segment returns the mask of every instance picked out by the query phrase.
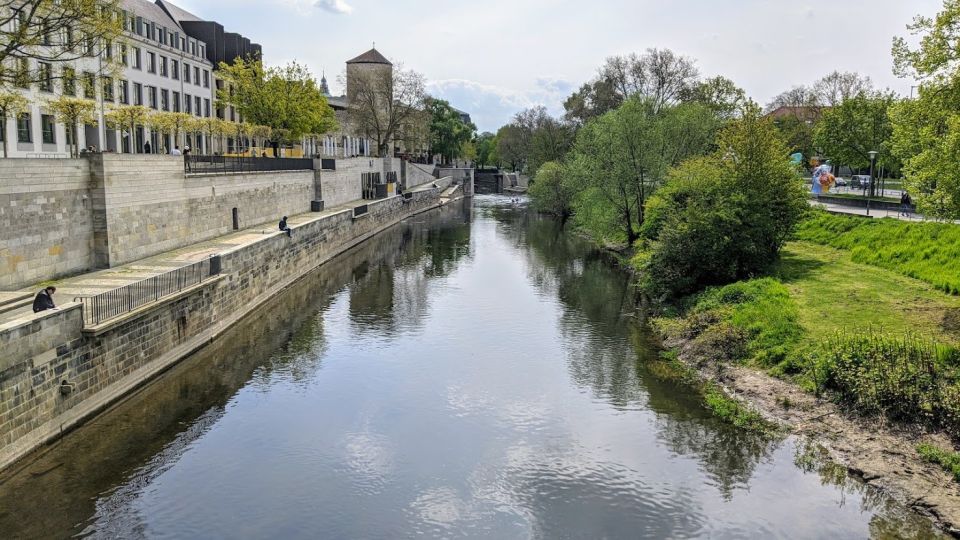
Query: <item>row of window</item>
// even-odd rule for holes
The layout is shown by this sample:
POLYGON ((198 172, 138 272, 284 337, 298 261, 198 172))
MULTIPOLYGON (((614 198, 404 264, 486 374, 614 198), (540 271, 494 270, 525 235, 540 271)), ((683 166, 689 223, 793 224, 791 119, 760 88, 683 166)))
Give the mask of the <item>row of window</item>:
POLYGON ((198 57, 206 57, 205 44, 181 35, 179 31, 168 29, 163 26, 137 16, 123 12, 123 18, 124 30, 166 46, 175 48, 185 53, 198 57))
MULTIPOLYGON (((24 143, 33 143, 32 124, 32 115, 29 113, 22 113, 17 118, 17 142, 24 143)), ((45 114, 41 114, 41 139, 44 144, 56 144, 55 119, 53 115, 45 114)), ((72 133, 70 130, 66 130, 67 139, 67 143, 71 145, 72 133)), ((6 135, 5 125, 0 131, 0 141, 2 141, 6 135)))
MULTIPOLYGON (((160 76, 169 77, 175 80, 180 80, 180 62, 175 59, 170 59, 160 54, 158 63, 158 56, 154 52, 146 51, 146 71, 155 75, 159 71, 160 76)), ((191 83, 208 88, 210 87, 210 71, 183 62, 182 74, 184 83, 191 83)), ((142 58, 142 50, 138 47, 132 47, 132 68, 139 70, 144 69, 142 58)), ((126 45, 121 45, 121 60, 124 65, 128 65, 126 50, 126 45)))

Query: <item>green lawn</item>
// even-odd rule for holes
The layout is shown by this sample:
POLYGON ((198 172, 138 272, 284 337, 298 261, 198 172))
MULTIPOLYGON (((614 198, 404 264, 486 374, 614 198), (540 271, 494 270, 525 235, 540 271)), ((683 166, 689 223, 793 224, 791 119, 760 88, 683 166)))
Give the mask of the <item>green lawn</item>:
POLYGON ((798 308, 798 321, 803 329, 804 341, 813 343, 840 330, 854 332, 872 327, 879 328, 886 332, 900 334, 911 332, 924 334, 943 342, 960 345, 960 298, 947 295, 928 284, 880 267, 854 262, 851 252, 805 242, 796 241, 787 244, 772 274, 786 286, 798 308))

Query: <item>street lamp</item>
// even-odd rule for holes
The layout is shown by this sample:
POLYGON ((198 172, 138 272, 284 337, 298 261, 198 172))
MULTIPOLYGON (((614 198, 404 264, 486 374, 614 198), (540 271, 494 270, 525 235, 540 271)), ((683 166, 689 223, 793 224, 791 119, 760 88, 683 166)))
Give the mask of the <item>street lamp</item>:
POLYGON ((867 200, 867 214, 869 217, 871 199, 875 193, 875 180, 874 176, 875 172, 875 164, 877 156, 879 152, 874 150, 870 150, 868 154, 870 158, 870 195, 867 200))

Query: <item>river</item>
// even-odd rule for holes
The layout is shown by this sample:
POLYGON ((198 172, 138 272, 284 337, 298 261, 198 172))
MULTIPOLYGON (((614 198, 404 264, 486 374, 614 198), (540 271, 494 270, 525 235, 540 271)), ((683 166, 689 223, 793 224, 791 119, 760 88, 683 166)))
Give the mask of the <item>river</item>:
POLYGON ((413 217, 320 268, 207 347, 131 397, 0 479, 0 538, 56 538, 74 535, 97 538, 679 538, 885 538, 934 536, 929 523, 821 462, 792 438, 768 440, 712 418, 689 388, 657 375, 657 350, 636 314, 630 280, 585 241, 501 196, 478 196, 471 206, 454 206, 413 217))

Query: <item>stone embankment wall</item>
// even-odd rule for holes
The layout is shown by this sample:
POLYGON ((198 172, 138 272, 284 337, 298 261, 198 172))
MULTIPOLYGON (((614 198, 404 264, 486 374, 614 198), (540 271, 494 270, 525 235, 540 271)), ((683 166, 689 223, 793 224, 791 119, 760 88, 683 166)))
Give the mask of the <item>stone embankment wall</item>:
POLYGON ((282 216, 309 212, 314 190, 314 176, 312 170, 230 174, 185 174, 182 158, 160 155, 102 154, 92 158, 95 177, 101 175, 105 194, 105 209, 108 260, 106 266, 115 266, 226 234, 233 229, 233 208, 237 209, 239 229, 274 220, 278 221, 282 216))
POLYGON ((434 166, 430 165, 411 163, 413 162, 407 162, 405 166, 406 182, 406 186, 408 189, 414 187, 419 186, 437 179, 433 174, 434 166))
POLYGON ((381 160, 377 158, 354 158, 350 159, 336 159, 336 170, 320 170, 321 192, 325 207, 329 208, 362 198, 361 183, 361 174, 371 172, 382 172, 381 160))
POLYGON ((0 290, 11 290, 90 270, 115 266, 226 234, 234 228, 233 212, 236 208, 239 229, 276 221, 282 216, 310 212, 312 200, 322 199, 328 209, 361 198, 361 173, 393 170, 401 173, 400 159, 358 158, 336 160, 336 170, 316 170, 286 171, 234 174, 185 174, 182 158, 160 155, 101 154, 82 159, 7 159, 0 161, 0 290))
POLYGON ((410 215, 439 205, 440 188, 422 188, 405 201, 401 196, 370 202, 368 213, 355 219, 352 209, 326 215, 294 227, 291 239, 278 231, 222 254, 222 273, 217 277, 95 328, 81 329, 81 307, 76 304, 65 304, 60 311, 47 312, 0 327, 0 425, 0 469, 5 468, 36 447, 55 438, 224 332, 227 328, 318 265, 410 215), (74 385, 70 393, 64 394, 59 386, 63 380, 74 385))
POLYGON ((25 159, 9 158, 0 160, 0 290, 16 288, 60 276, 87 270, 93 266, 93 222, 89 167, 87 160, 65 159, 25 159))

